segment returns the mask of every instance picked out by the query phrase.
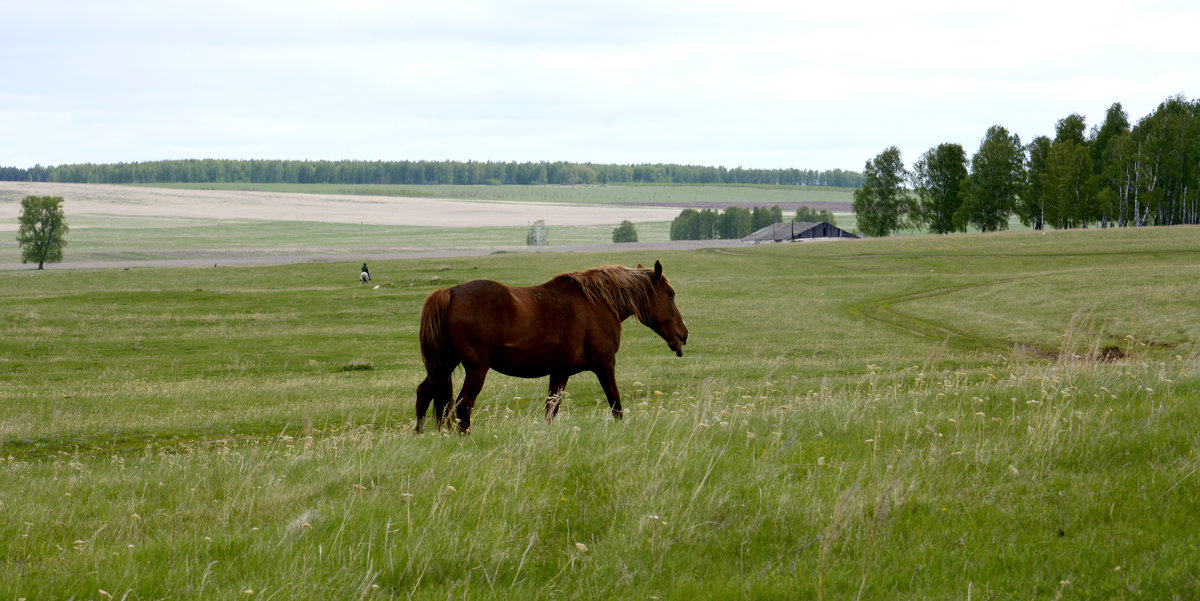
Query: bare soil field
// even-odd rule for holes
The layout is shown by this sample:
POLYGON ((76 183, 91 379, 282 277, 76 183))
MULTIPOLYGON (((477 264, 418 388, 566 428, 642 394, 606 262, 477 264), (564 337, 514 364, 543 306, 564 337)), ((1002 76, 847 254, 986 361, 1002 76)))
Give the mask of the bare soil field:
POLYGON ((112 216, 325 222, 330 223, 454 227, 487 226, 523 226, 539 219, 562 225, 598 225, 618 223, 625 219, 635 222, 670 221, 679 214, 679 207, 624 207, 523 202, 450 200, 446 199, 175 189, 112 185, 14 182, 0 182, 0 231, 15 231, 21 197, 33 195, 63 197, 66 214, 76 216, 112 216))

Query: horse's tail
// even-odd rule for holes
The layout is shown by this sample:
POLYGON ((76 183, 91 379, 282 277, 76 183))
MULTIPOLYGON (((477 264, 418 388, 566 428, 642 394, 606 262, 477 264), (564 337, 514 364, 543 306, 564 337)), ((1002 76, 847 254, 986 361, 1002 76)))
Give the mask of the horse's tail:
POLYGON ((428 372, 443 369, 451 365, 450 349, 447 348, 448 338, 446 323, 451 297, 449 290, 442 289, 435 291, 428 296, 422 309, 419 335, 420 347, 424 364, 428 372))

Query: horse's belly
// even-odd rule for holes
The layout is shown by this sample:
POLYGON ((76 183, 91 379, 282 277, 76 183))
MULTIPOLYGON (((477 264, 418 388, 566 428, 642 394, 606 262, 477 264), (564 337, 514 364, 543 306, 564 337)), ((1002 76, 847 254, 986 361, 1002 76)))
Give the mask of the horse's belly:
POLYGON ((503 374, 515 377, 530 378, 542 377, 555 373, 572 375, 586 369, 586 365, 570 353, 538 353, 523 351, 519 349, 506 349, 498 356, 493 358, 490 367, 503 374))

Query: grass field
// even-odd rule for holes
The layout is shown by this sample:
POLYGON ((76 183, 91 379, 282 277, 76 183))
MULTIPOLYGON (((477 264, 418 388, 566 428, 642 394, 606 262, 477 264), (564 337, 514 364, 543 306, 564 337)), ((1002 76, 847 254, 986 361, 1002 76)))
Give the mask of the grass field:
POLYGON ((788 207, 801 204, 822 208, 826 205, 842 205, 848 208, 853 199, 853 189, 847 188, 745 185, 619 185, 581 186, 543 186, 387 185, 289 184, 166 184, 161 187, 193 189, 242 190, 293 193, 341 194, 443 198, 467 200, 496 200, 503 201, 605 204, 646 206, 658 204, 692 206, 710 206, 718 210, 734 205, 770 206, 777 205, 788 207))
POLYGON ((346 283, 347 263, 243 268, 9 271, 0 279, 0 597, 106 599, 294 598, 805 599, 1200 599, 1200 436, 1196 428, 1200 390, 1200 227, 919 237, 636 255, 626 253, 509 255, 372 264, 377 289, 346 283), (472 436, 411 435, 413 389, 422 376, 415 335, 420 304, 431 290, 478 277, 531 285, 564 270, 662 260, 692 334, 685 356, 677 359, 649 329, 627 321, 617 372, 628 417, 613 423, 593 376, 576 376, 560 418, 548 426, 539 419, 546 382, 491 375, 479 399, 472 436))
MULTIPOLYGON (((65 258, 70 261, 108 261, 174 258, 240 256, 251 254, 351 255, 358 256, 402 251, 438 249, 500 249, 525 246, 529 227, 432 227, 373 225, 296 221, 226 220, 147 217, 75 216, 70 218, 65 258)), ((548 225, 548 244, 554 246, 612 244, 612 225, 548 225)), ((670 222, 646 222, 637 225, 639 240, 644 242, 669 241, 670 222)), ((20 264, 20 251, 14 236, 0 238, 0 264, 20 264)))

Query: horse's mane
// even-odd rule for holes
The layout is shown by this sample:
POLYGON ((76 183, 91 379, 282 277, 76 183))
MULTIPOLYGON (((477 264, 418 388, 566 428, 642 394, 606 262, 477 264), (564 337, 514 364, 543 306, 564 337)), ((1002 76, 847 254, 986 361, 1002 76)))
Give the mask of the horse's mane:
POLYGON ((622 266, 610 265, 580 271, 561 274, 555 278, 568 278, 576 283, 589 301, 602 306, 606 306, 619 316, 633 315, 645 322, 645 310, 651 299, 652 291, 651 281, 652 271, 644 269, 632 269, 622 266))

